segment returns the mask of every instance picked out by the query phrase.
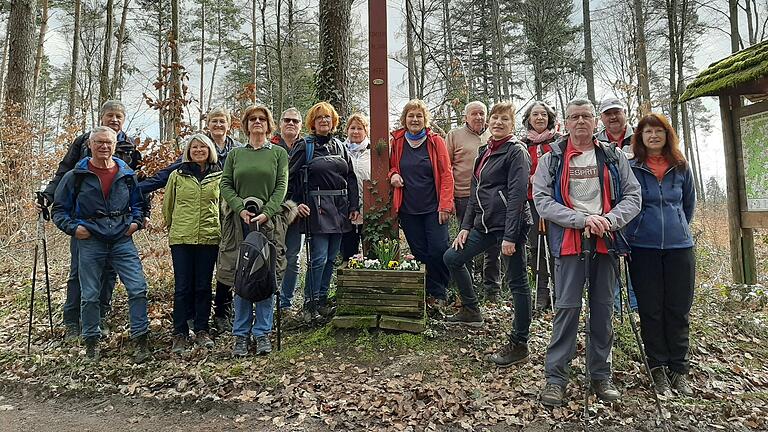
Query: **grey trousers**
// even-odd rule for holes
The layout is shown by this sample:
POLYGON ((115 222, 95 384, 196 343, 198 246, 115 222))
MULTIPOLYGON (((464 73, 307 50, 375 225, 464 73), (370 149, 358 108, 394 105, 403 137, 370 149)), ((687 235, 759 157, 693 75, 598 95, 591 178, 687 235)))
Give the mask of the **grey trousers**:
MULTIPOLYGON (((545 366, 546 382, 564 386, 568 383, 570 361, 575 354, 585 276, 585 262, 578 256, 555 257, 555 277, 558 282, 555 286, 556 310, 551 338, 547 351, 545 366)), ((591 379, 597 380, 611 378, 611 354, 613 339, 612 317, 614 292, 616 285, 615 272, 607 255, 599 254, 591 260, 589 301, 590 313, 590 334, 587 359, 591 379)))

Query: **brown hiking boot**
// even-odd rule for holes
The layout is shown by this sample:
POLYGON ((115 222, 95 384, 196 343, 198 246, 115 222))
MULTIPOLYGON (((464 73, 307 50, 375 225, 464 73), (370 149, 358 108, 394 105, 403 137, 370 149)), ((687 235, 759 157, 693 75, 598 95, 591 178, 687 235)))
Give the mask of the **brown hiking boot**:
POLYGON ((527 360, 529 355, 528 345, 525 343, 514 343, 510 341, 510 342, 502 347, 500 351, 492 355, 487 358, 501 368, 506 368, 516 364, 521 363, 527 360))
POLYGON ((590 386, 591 388, 597 396, 599 398, 604 401, 608 402, 612 402, 617 401, 621 398, 621 394, 614 384, 610 378, 606 379, 596 380, 591 380, 590 386))
POLYGON ((481 312, 477 309, 473 309, 465 306, 462 306, 457 313, 454 314, 445 318, 445 323, 450 325, 457 324, 461 324, 477 328, 482 326, 484 322, 481 312))
POLYGON ((145 333, 135 338, 135 343, 134 362, 138 364, 144 362, 152 358, 152 353, 149 344, 149 333, 145 333))
POLYGON ((558 407, 563 405, 565 396, 565 387, 558 384, 552 383, 546 383, 545 387, 540 394, 540 399, 543 405, 550 407, 558 407))
POLYGON ((679 393, 687 397, 694 397, 694 392, 689 382, 687 373, 679 373, 670 371, 671 387, 679 393))
POLYGON ((655 391, 659 395, 667 396, 671 395, 671 386, 664 366, 659 366, 651 369, 651 374, 653 378, 655 391))
POLYGON ((85 338, 85 344, 86 350, 85 354, 88 361, 93 363, 97 363, 100 359, 99 337, 96 336, 93 336, 85 338))

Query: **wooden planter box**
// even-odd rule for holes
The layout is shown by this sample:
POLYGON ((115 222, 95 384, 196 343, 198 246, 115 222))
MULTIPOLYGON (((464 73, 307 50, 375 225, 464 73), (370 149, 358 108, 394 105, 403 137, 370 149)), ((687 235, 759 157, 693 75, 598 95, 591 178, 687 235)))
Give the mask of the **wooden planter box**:
POLYGON ((419 333, 424 331, 426 327, 425 298, 425 268, 422 264, 420 271, 352 269, 338 269, 336 283, 337 312, 332 322, 334 326, 347 328, 375 327, 419 333))

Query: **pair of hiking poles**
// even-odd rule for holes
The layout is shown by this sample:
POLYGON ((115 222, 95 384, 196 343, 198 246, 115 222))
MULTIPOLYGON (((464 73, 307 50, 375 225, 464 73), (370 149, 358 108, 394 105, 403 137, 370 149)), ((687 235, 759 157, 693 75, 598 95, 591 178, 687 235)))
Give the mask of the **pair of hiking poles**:
POLYGON ((544 252, 545 263, 547 275, 549 276, 548 283, 548 288, 550 304, 550 308, 554 313, 554 297, 553 276, 550 264, 549 243, 546 231, 546 221, 540 217, 538 227, 537 243, 536 264, 536 269, 535 284, 533 302, 534 308, 537 303, 538 297, 538 291, 541 267, 541 260, 542 248, 544 252))
MULTIPOLYGON (((582 235, 582 248, 581 259, 584 263, 585 326, 585 374, 584 397, 583 426, 585 431, 589 430, 590 415, 589 410, 589 401, 591 378, 588 359, 590 342, 590 294, 591 284, 590 280, 592 259, 597 253, 597 238, 590 235, 586 228, 582 235)), ((649 382, 649 388, 653 396, 662 428, 666 431, 670 430, 666 420, 661 402, 655 390, 654 382, 650 366, 647 359, 643 343, 633 314, 628 310, 629 321, 649 382)), ((627 282, 626 287, 622 284, 619 257, 610 233, 605 233, 603 238, 608 251, 608 258, 614 271, 620 292, 620 296, 627 295, 627 301, 621 303, 629 309, 629 274, 626 259, 624 269, 627 282)))
POLYGON ((49 325, 52 336, 54 329, 52 319, 50 280, 47 249, 47 240, 45 230, 45 222, 50 219, 50 213, 48 208, 45 204, 45 199, 42 192, 38 191, 36 194, 36 200, 38 205, 43 210, 38 214, 36 240, 34 250, 32 280, 28 318, 27 351, 28 356, 31 348, 31 338, 37 275, 38 261, 40 253, 40 247, 42 244, 42 252, 43 258, 47 299, 47 308, 49 325))

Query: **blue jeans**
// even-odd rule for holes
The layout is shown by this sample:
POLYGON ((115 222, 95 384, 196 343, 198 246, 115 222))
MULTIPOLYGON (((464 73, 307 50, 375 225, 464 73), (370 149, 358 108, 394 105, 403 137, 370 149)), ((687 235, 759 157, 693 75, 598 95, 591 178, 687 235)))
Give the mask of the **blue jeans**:
POLYGON ((339 252, 342 236, 341 232, 332 234, 313 234, 310 243, 310 247, 311 269, 308 273, 305 282, 305 303, 309 301, 314 301, 320 304, 325 304, 327 297, 331 278, 333 273, 334 261, 339 252))
MULTIPOLYGON (((301 220, 289 225, 285 235, 286 257, 287 264, 283 279, 281 282, 280 305, 282 309, 291 307, 294 294, 300 269, 299 257, 303 241, 303 236, 301 233, 301 220)), ((305 291, 305 299, 306 297, 306 289, 305 291)))
MULTIPOLYGON (((630 279, 625 282, 628 284, 629 290, 629 306, 632 311, 638 311, 637 299, 630 279)), ((618 282, 615 290, 614 301, 614 308, 616 312, 620 311, 621 307, 621 293, 619 287, 618 282)), ((621 276, 618 274, 617 278, 621 276)))
MULTIPOLYGON (((444 261, 459 290, 463 305, 468 308, 478 310, 478 300, 472 282, 471 276, 466 266, 476 255, 480 254, 493 247, 500 247, 502 241, 503 231, 484 233, 474 229, 469 234, 463 248, 458 250, 450 248, 444 253, 444 261)), ((514 343, 527 343, 531 318, 530 311, 530 291, 527 278, 526 263, 525 241, 515 243, 515 253, 510 256, 500 255, 506 264, 506 278, 508 286, 513 298, 514 308, 514 327, 509 339, 514 343)))
POLYGON ((92 237, 84 240, 77 240, 79 252, 78 257, 79 277, 81 289, 81 310, 82 334, 83 338, 100 336, 99 320, 100 316, 100 290, 105 269, 111 267, 117 272, 127 291, 130 323, 130 337, 134 338, 149 332, 149 324, 147 314, 147 286, 138 252, 131 237, 125 237, 113 242, 103 242, 92 237))
POLYGON ((213 271, 218 253, 218 245, 177 244, 170 246, 173 266, 175 286, 174 295, 173 323, 176 334, 187 335, 189 330, 187 320, 194 319, 194 331, 208 331, 211 308, 213 271))
POLYGON ((274 308, 274 295, 264 300, 254 303, 235 294, 233 302, 234 316, 232 332, 234 336, 239 336, 246 337, 251 333, 256 337, 264 336, 270 333, 272 328, 274 308))
POLYGON ((449 247, 448 223, 440 224, 437 211, 429 214, 412 215, 403 213, 399 214, 400 224, 412 253, 417 260, 425 264, 426 270, 426 294, 439 299, 446 299, 446 291, 449 281, 449 272, 443 260, 443 256, 449 247))
MULTIPOLYGON (((63 321, 65 325, 80 328, 81 289, 78 268, 78 240, 71 236, 70 243, 70 252, 71 258, 69 276, 67 281, 66 298, 63 308, 63 321)), ((108 315, 111 309, 111 300, 116 282, 117 275, 112 267, 108 266, 104 270, 101 282, 100 293, 100 311, 102 320, 108 315)))

